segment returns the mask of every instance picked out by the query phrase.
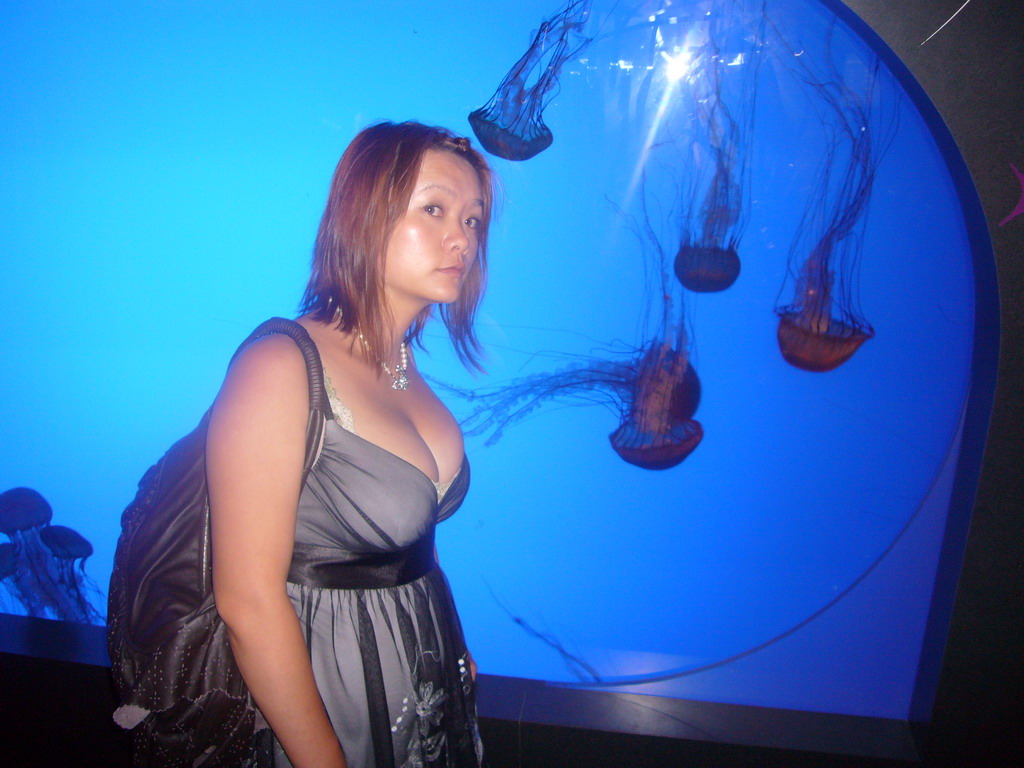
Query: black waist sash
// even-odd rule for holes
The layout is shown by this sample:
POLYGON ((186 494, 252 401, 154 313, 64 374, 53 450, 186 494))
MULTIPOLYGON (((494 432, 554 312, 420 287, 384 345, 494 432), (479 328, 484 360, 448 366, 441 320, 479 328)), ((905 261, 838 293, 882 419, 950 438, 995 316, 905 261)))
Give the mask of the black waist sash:
POLYGON ((409 583, 427 574, 435 567, 434 534, 432 528, 429 533, 405 549, 372 553, 345 553, 333 548, 299 544, 295 545, 287 579, 288 582, 310 587, 332 589, 374 589, 398 586, 409 583))

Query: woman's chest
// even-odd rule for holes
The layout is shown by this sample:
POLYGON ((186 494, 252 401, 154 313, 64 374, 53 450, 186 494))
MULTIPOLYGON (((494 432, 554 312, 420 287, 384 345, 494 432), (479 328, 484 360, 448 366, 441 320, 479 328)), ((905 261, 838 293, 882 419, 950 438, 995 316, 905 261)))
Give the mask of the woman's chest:
POLYGON ((436 522, 438 500, 436 486, 421 470, 404 459, 342 428, 335 422, 328 422, 323 449, 300 495, 296 528, 296 543, 334 547, 356 552, 386 551, 405 548, 425 535, 436 522))

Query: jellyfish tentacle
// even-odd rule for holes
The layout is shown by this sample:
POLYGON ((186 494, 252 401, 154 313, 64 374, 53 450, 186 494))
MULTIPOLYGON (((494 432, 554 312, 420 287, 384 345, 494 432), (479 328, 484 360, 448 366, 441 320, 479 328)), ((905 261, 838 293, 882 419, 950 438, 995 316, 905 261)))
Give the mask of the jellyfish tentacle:
POLYGON ((467 436, 486 436, 485 445, 490 446, 499 441, 506 427, 523 420, 544 403, 552 399, 568 404, 591 404, 596 394, 598 400, 610 405, 630 387, 621 364, 596 359, 592 364, 575 366, 551 373, 533 374, 500 386, 482 390, 471 391, 439 383, 442 388, 473 404, 471 411, 459 422, 467 436))
POLYGON ((583 681, 598 682, 602 679, 598 671, 581 656, 570 652, 560 640, 551 632, 545 632, 537 629, 523 617, 513 612, 488 584, 488 589, 497 605, 505 612, 512 621, 530 636, 541 641, 555 651, 562 659, 572 674, 579 680, 583 681))
POLYGON ((34 550, 34 531, 18 531, 8 535, 14 548, 15 568, 13 575, 13 585, 15 594, 29 617, 49 617, 49 600, 44 588, 39 585, 35 563, 35 558, 30 555, 34 550))

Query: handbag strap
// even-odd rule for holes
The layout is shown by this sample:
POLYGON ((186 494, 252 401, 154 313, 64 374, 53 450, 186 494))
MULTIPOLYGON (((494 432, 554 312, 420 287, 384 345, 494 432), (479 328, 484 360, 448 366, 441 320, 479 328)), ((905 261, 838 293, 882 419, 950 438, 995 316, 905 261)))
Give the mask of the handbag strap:
POLYGON ((305 360, 309 392, 310 413, 306 433, 306 447, 303 474, 304 481, 319 456, 322 446, 326 421, 332 419, 333 415, 324 383, 324 374, 321 359, 317 348, 305 328, 295 321, 275 316, 261 324, 243 342, 233 356, 231 362, 251 343, 263 337, 278 333, 288 335, 298 346, 305 360))

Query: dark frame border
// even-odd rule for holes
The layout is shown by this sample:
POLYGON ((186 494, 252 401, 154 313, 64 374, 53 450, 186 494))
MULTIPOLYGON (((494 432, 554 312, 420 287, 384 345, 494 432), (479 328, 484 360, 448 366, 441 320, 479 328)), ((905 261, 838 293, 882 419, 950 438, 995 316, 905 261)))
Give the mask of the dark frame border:
MULTIPOLYGON (((972 367, 972 385, 940 562, 926 636, 934 660, 942 656, 942 643, 929 643, 935 635, 944 636, 953 617, 953 595, 956 587, 975 495, 978 490, 978 472, 982 465, 981 448, 984 444, 994 396, 998 350, 998 306, 995 299, 995 268, 990 241, 978 200, 965 163, 936 109, 902 61, 882 41, 870 26, 837 0, 820 0, 874 48, 889 66, 911 98, 918 94, 925 106, 915 98, 915 106, 926 120, 932 119, 942 129, 937 131, 931 123, 933 136, 942 151, 959 192, 974 256, 975 282, 975 334, 972 367), (979 263, 978 243, 987 246, 987 263, 979 263), (974 209, 977 217, 966 217, 969 205, 974 209), (970 201, 964 202, 965 189, 970 190, 970 201), (955 161, 951 163, 947 147, 951 149, 955 161), (959 537, 959 546, 951 544, 959 537), (979 445, 976 451, 966 449, 979 445)), ((102 642, 82 641, 77 633, 53 626, 62 623, 43 620, 24 620, 43 623, 15 632, 15 639, 31 638, 31 655, 61 660, 69 649, 76 649, 75 660, 95 665, 98 646, 105 664, 105 651, 102 642)), ((929 676, 922 673, 926 663, 922 660, 911 719, 926 720, 939 683, 948 687, 949 669, 929 676)), ((12 636, 7 618, 21 620, 25 617, 0 617, 0 649, 5 648, 12 636)), ((532 686, 533 682, 508 679, 514 691, 518 685, 532 686)), ((482 703, 486 703, 488 682, 487 677, 482 682, 482 703)), ((873 3, 847 0, 852 5, 869 7, 873 3)), ((93 636, 102 638, 102 628, 81 628, 95 630, 93 636)), ((514 720, 524 720, 525 712, 516 711, 514 720)), ((972 532, 972 549, 982 545, 976 544, 977 534, 972 532)), ((957 618, 963 613, 963 605, 957 603, 957 618)), ((891 14, 901 13, 904 9, 892 7, 891 14)), ((1004 414, 1013 415, 1004 401, 1004 414)), ((506 684, 495 678, 499 688, 506 684)), ((759 711, 763 717, 771 711, 759 711)))

